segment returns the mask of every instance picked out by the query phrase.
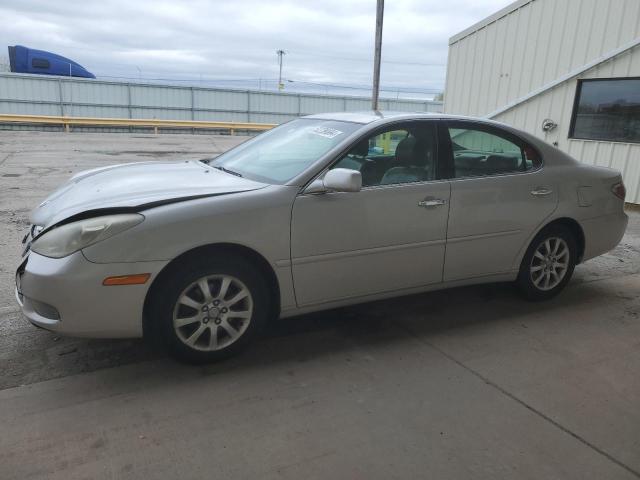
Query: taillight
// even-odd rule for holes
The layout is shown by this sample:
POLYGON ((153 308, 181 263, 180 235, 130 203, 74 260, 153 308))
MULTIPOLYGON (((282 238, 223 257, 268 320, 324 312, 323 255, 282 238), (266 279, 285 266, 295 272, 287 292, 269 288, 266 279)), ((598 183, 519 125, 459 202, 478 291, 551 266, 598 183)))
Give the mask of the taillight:
POLYGON ((626 189, 624 184, 622 181, 613 185, 611 189, 612 193, 619 198, 624 201, 626 196, 626 189))

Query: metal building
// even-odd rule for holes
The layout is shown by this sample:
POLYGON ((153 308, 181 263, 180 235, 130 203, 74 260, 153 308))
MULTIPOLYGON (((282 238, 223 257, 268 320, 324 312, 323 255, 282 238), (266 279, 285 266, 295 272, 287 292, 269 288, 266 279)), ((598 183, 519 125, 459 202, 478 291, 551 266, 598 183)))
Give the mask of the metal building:
POLYGON ((450 38, 444 109, 446 113, 489 117, 527 131, 553 144, 585 163, 614 167, 622 172, 627 188, 627 202, 639 204, 640 197, 640 0, 518 0, 498 12, 450 38))

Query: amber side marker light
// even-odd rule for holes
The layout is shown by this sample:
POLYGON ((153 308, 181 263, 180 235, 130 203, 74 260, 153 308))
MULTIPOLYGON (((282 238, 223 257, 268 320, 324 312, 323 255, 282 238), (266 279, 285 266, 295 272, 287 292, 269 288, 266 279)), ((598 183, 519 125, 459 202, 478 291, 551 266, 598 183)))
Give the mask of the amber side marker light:
POLYGON ((151 275, 150 273, 146 273, 142 274, 139 274, 109 277, 105 278, 102 284, 105 286, 130 285, 136 285, 143 284, 147 282, 151 275))

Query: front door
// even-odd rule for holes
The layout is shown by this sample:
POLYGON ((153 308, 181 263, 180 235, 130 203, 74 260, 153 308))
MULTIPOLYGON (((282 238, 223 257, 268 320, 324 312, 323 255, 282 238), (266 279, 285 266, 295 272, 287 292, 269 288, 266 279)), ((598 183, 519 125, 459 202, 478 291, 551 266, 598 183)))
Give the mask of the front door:
POLYGON ((449 182, 436 180, 437 139, 435 124, 431 122, 416 122, 405 125, 400 124, 374 134, 366 140, 359 142, 331 168, 352 168, 361 171, 363 178, 363 190, 353 193, 302 194, 294 201, 291 234, 292 272, 298 306, 305 306, 422 286, 441 282, 444 257, 450 190, 449 182))

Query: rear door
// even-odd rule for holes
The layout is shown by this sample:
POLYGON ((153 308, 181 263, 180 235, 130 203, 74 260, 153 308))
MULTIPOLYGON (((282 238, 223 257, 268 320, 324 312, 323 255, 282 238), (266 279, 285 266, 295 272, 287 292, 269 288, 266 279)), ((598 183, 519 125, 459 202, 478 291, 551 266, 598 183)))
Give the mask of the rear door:
POLYGON ((531 235, 554 211, 558 202, 557 184, 546 173, 537 150, 509 132, 480 122, 447 121, 445 130, 448 134, 448 175, 451 180, 451 199, 444 270, 444 281, 451 281, 513 271, 517 267, 514 263, 531 235))

